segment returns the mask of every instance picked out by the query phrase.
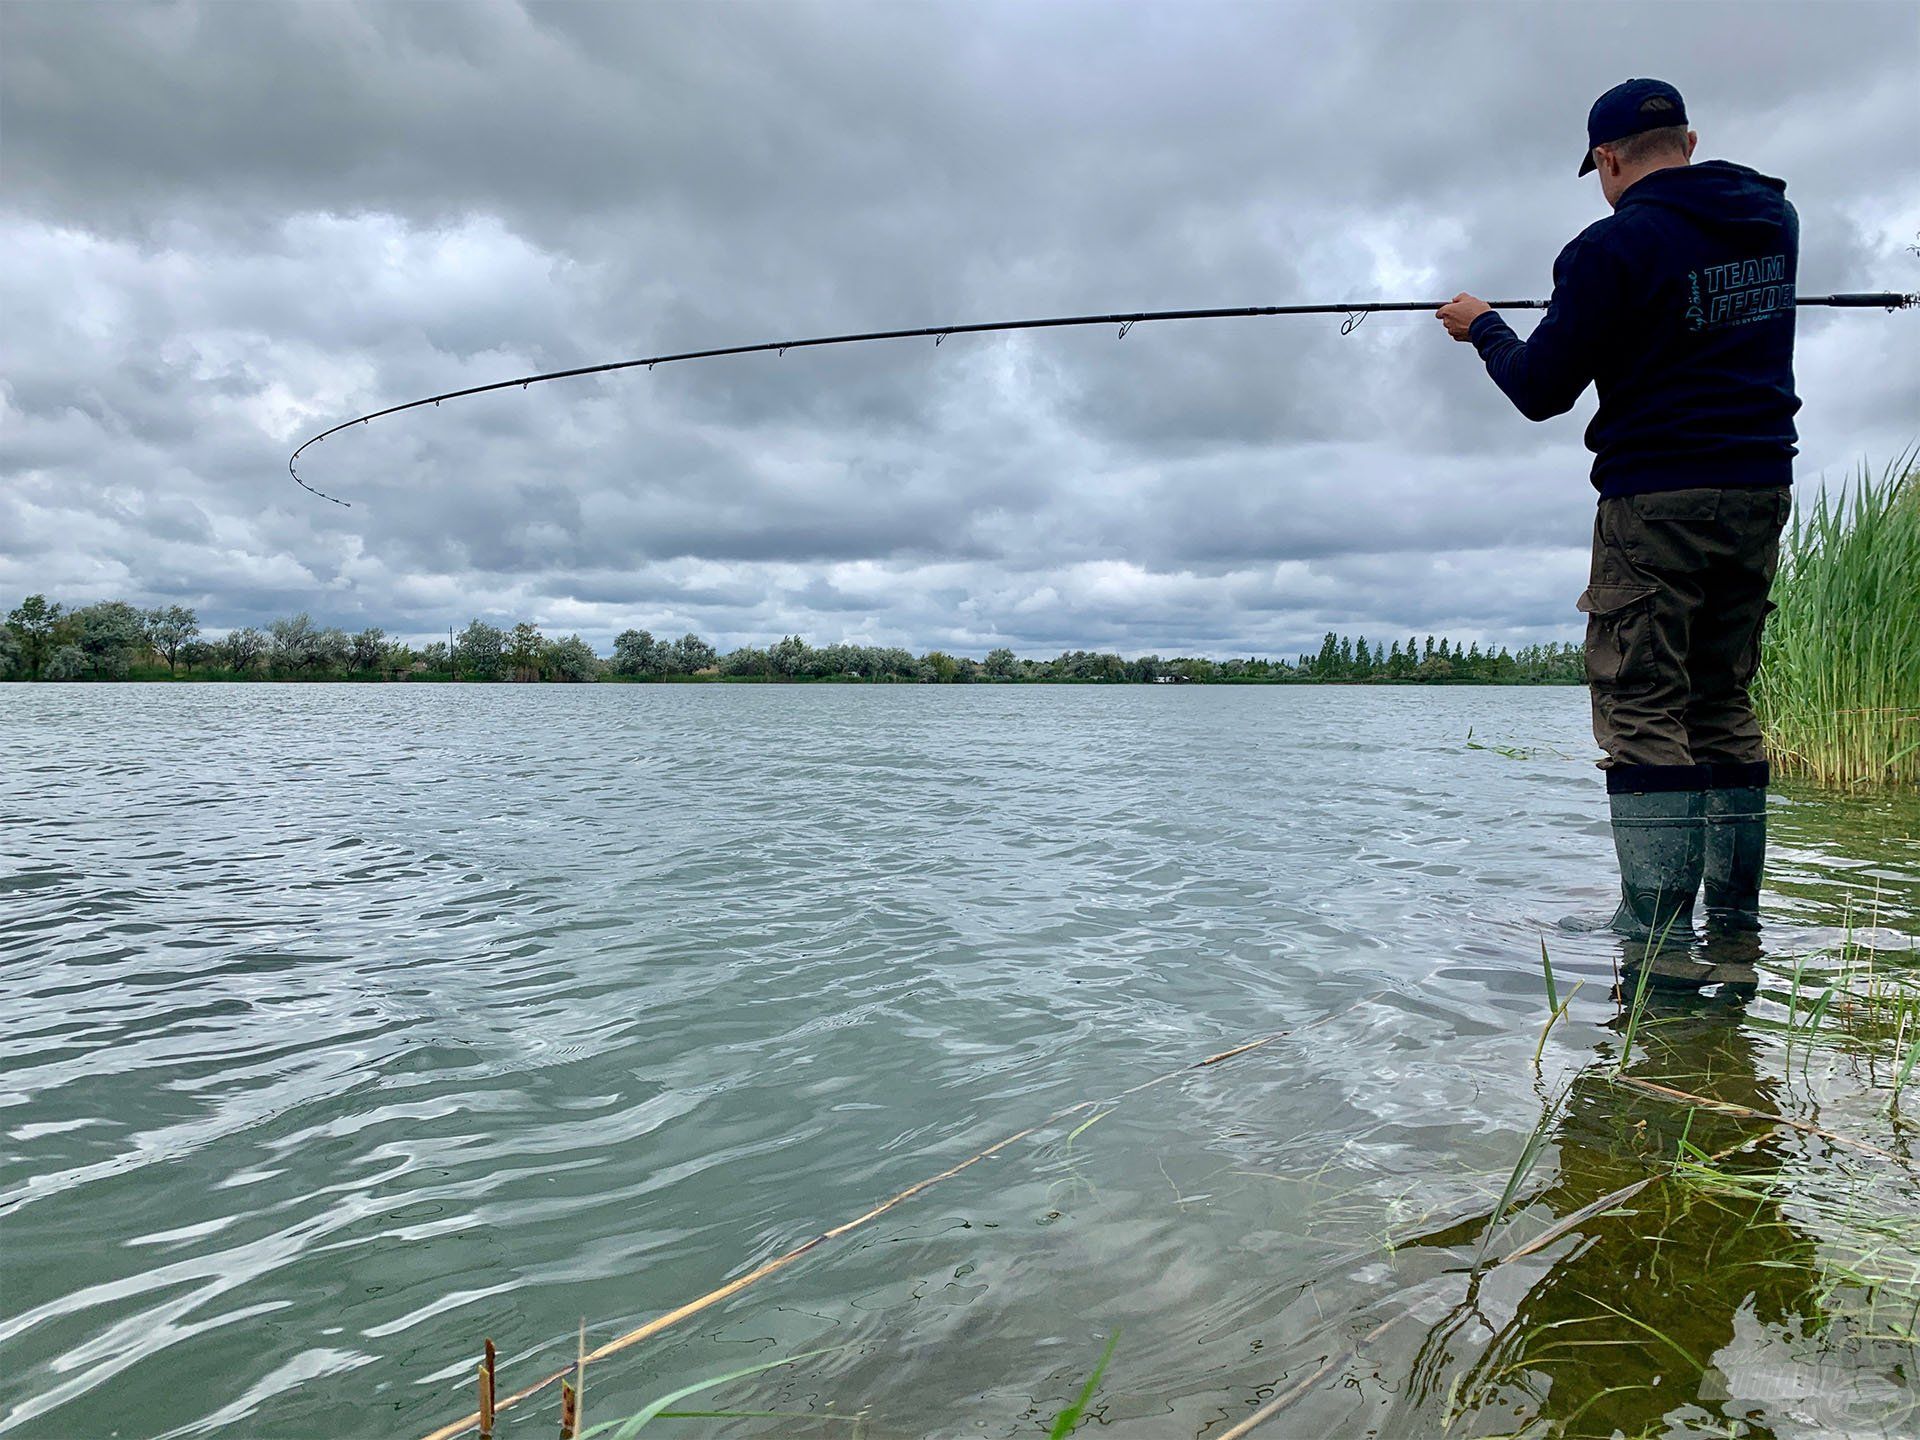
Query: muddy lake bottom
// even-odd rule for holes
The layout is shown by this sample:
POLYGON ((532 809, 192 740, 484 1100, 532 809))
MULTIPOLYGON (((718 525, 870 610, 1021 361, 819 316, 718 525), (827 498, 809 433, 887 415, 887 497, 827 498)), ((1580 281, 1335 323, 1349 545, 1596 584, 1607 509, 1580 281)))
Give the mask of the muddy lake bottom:
MULTIPOLYGON (((0 686, 0 1432, 37 1436, 412 1436, 468 1413, 483 1339, 496 1341, 507 1391, 607 1341, 1061 1110, 1085 1106, 587 1373, 586 1422, 613 1420, 696 1381, 803 1355, 688 1398, 646 1436, 1044 1436, 1117 1336, 1085 1423, 1103 1437, 1223 1436, 1275 1404, 1259 1436, 1913 1435, 1920 1424, 1920 1206, 1906 1088, 1920 1035, 1920 802, 1776 791, 1766 926, 1751 994, 1648 1001, 1630 1027, 1612 996, 1617 945, 1554 931, 1557 916, 1609 904, 1614 871, 1582 692, 1572 689, 255 686, 0 686), (1141 1082, 1280 1029, 1274 1043, 1125 1096, 1141 1082), (1549 1034, 1542 940, 1565 1013, 1549 1034)), ((552 1390, 500 1417, 500 1437, 558 1433, 552 1390)))

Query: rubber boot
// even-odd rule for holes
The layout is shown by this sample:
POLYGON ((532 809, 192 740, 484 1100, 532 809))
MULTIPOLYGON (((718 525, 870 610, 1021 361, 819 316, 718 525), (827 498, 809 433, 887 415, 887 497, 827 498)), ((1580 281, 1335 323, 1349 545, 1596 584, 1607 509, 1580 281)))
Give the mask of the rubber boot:
POLYGON ((1759 932, 1759 899, 1766 849, 1766 801, 1769 767, 1765 761, 1747 764, 1713 764, 1712 787, 1705 794, 1704 890, 1709 931, 1724 935, 1759 932))
POLYGON ((1648 945, 1682 945, 1692 939, 1693 911, 1704 865, 1703 799, 1709 771, 1706 766, 1615 766, 1607 772, 1613 836, 1621 875, 1621 900, 1611 919, 1603 921, 1562 920, 1568 930, 1605 930, 1648 945))

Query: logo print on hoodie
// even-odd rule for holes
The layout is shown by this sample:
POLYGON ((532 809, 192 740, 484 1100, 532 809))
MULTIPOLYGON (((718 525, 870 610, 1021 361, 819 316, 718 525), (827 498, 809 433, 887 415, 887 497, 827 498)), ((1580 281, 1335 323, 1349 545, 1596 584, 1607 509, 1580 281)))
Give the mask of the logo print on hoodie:
POLYGON ((1766 257, 1705 266, 1702 272, 1689 272, 1690 306, 1686 316, 1689 330, 1718 329, 1776 318, 1793 310, 1795 285, 1786 280, 1787 262, 1784 253, 1766 257), (1703 273, 1709 302, 1707 318, 1700 319, 1700 278, 1703 273))

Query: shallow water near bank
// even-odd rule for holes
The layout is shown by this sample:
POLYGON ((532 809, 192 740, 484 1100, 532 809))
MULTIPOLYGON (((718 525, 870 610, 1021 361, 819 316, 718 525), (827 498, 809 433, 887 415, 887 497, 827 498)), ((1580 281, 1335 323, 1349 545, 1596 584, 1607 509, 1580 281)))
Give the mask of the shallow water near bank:
MULTIPOLYGON (((1915 1193, 1872 1049, 1800 1039, 1810 1004, 1781 972, 1863 934, 1893 968, 1920 927, 1920 805, 1788 794, 1776 803, 1766 982, 1753 1002, 1655 1005, 1623 1072, 1860 1138, 1893 1158, 1622 1088, 1612 945, 1550 932, 1558 914, 1605 904, 1614 874, 1581 691, 1475 688, 0 686, 0 1282, 0 1429, 35 1435, 408 1436, 467 1413, 482 1338, 499 1344, 507 1389, 605 1341, 1073 1103, 1096 1104, 960 1173, 767 1280, 588 1373, 588 1421, 626 1414, 679 1385, 791 1354, 827 1352, 687 1401, 737 1417, 655 1421, 649 1433, 917 1436, 1042 1434, 1119 1332, 1093 1411, 1111 1435, 1216 1435, 1303 1386, 1264 1434, 1736 1433, 1911 1434, 1920 1388, 1899 1274, 1915 1193), (1709 1175, 1664 1179, 1520 1260, 1473 1271, 1665 1165, 1684 1143, 1720 1160, 1709 1175), (1112 1104, 1116 1092, 1262 1033, 1314 1028, 1112 1104), (1838 1204, 1891 1219, 1867 1270, 1833 1217, 1838 1204), (1541 1055, 1543 932, 1569 1013, 1541 1055), (1499 1203, 1535 1127, 1540 1159, 1499 1203)), ((552 1395, 502 1418, 501 1435, 550 1433, 552 1395)))

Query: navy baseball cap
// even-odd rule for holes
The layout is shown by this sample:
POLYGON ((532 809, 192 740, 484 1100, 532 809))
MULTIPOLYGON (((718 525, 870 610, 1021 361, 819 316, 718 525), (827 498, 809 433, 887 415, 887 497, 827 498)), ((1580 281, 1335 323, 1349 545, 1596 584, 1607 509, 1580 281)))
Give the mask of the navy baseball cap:
POLYGON ((1588 147, 1578 174, 1582 177, 1596 168, 1592 155, 1592 148, 1655 129, 1688 124, 1684 101, 1676 88, 1660 80, 1637 78, 1628 80, 1610 89, 1594 102, 1588 117, 1588 147))

